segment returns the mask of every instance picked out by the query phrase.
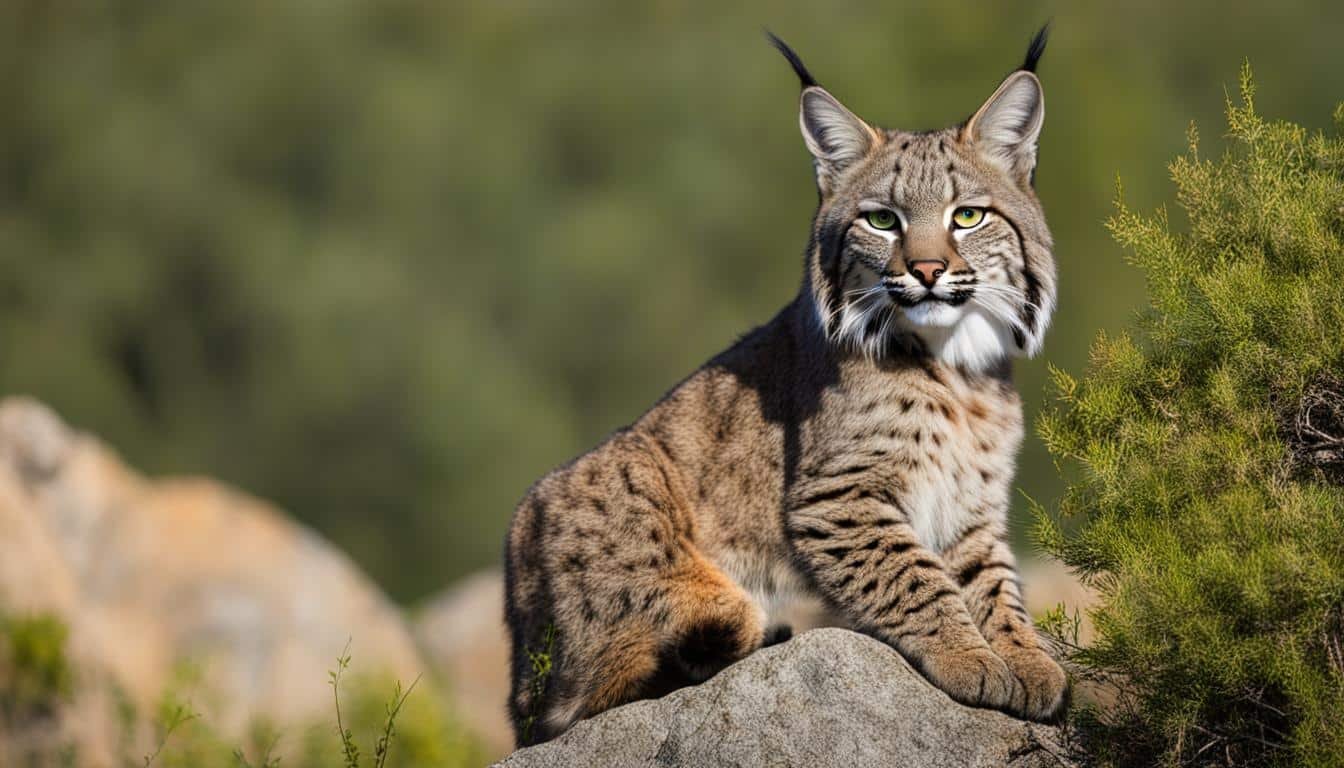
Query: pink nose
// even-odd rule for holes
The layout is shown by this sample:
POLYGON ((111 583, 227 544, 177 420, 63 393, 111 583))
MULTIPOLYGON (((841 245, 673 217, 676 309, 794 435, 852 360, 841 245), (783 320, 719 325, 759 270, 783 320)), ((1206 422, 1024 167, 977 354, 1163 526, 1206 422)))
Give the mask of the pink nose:
POLYGON ((908 269, 917 280, 926 287, 931 287, 944 272, 947 266, 946 262, 939 260, 918 260, 908 263, 908 269))

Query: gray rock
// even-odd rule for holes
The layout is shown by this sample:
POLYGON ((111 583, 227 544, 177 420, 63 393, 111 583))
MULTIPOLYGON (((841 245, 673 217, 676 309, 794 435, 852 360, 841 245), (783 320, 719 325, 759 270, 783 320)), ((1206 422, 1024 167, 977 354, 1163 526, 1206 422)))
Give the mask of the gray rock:
POLYGON ((1069 765, 1056 728, 1023 722, 997 712, 958 705, 923 679, 896 651, 871 638, 841 629, 818 629, 754 654, 697 687, 682 689, 662 699, 632 703, 580 723, 555 741, 519 751, 496 765, 502 768, 581 766, 588 768, 645 765, 670 766, 908 766, 923 768, 991 766, 1020 768, 1069 765))

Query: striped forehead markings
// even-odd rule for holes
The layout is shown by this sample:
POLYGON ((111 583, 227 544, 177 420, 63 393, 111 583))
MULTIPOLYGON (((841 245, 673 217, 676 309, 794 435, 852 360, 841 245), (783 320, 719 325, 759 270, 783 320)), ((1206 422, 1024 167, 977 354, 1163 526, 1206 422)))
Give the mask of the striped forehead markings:
POLYGON ((907 207, 918 204, 941 206, 962 199, 963 195, 975 197, 984 195, 974 173, 959 165, 957 149, 950 136, 935 134, 893 137, 894 157, 891 161, 892 178, 883 180, 883 186, 889 189, 892 200, 907 207))
MULTIPOLYGON (((879 189, 886 188, 889 192, 894 191, 895 187, 899 180, 900 172, 899 163, 893 170, 893 171, 883 176, 876 186, 879 189)), ((889 199, 895 201, 896 199, 893 194, 889 199)))

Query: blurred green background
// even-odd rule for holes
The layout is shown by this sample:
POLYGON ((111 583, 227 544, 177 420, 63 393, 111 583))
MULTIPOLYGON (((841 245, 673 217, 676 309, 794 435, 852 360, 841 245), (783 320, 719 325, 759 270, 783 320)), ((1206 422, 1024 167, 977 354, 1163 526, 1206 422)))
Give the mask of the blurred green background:
MULTIPOLYGON (((1103 229, 1119 175, 1130 204, 1142 211, 1171 196, 1165 168, 1194 119, 1215 139, 1226 92, 1244 58, 1254 65, 1261 112, 1323 128, 1344 91, 1344 8, 1337 3, 1141 2, 1107 8, 1058 3, 596 3, 256 0, 225 3, 5 0, 0 18, 0 393, 36 395, 152 473, 209 473, 274 500, 345 548, 400 601, 413 602, 466 572, 495 563, 511 508, 530 482, 636 416, 681 377, 793 296, 816 194, 795 119, 797 81, 760 33, 766 24, 796 47, 820 80, 859 114, 888 127, 935 128, 967 116, 1020 60, 1031 33, 1049 17, 1055 29, 1041 69, 1048 107, 1037 183, 1057 240, 1062 299, 1043 358, 1019 365, 1019 381, 1033 413, 1043 396, 1046 363, 1077 371, 1097 330, 1122 326, 1143 303, 1143 286, 1103 229)), ((1032 437, 1022 457, 1021 488, 1049 502, 1057 488, 1049 458, 1032 437)))

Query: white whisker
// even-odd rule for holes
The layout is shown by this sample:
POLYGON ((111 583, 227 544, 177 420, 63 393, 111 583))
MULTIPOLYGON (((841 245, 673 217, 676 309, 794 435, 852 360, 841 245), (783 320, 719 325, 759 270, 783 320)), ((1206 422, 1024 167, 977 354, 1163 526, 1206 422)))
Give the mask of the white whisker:
POLYGON ((975 293, 981 293, 990 294, 998 296, 1005 296, 1011 298, 1023 306, 1031 309, 1037 312, 1041 312, 1041 307, 1034 303, 1026 300, 1024 292, 1014 287, 1010 286, 994 284, 977 284, 975 287, 975 293))
POLYGON ((1007 324, 1021 332, 1029 335, 1030 331, 1018 316, 1007 308, 1000 306, 995 302, 989 301, 975 301, 976 306, 981 308, 988 312, 1001 321, 1007 324))
MULTIPOLYGON (((1030 353, 1039 343, 1038 330, 1027 319, 1033 310, 1042 318, 1046 314, 1037 303, 1026 301, 1025 291, 1012 285, 970 282, 947 284, 942 287, 966 298, 966 314, 952 314, 948 325, 928 325, 929 312, 920 313, 891 299, 891 285, 880 281, 841 292, 838 306, 819 312, 830 343, 873 361, 887 355, 893 336, 909 333, 919 336, 938 357, 954 364, 980 367, 1018 350, 1014 337, 1025 338, 1024 347, 1030 353)), ((921 307, 925 310, 951 311, 950 307, 921 307)))

